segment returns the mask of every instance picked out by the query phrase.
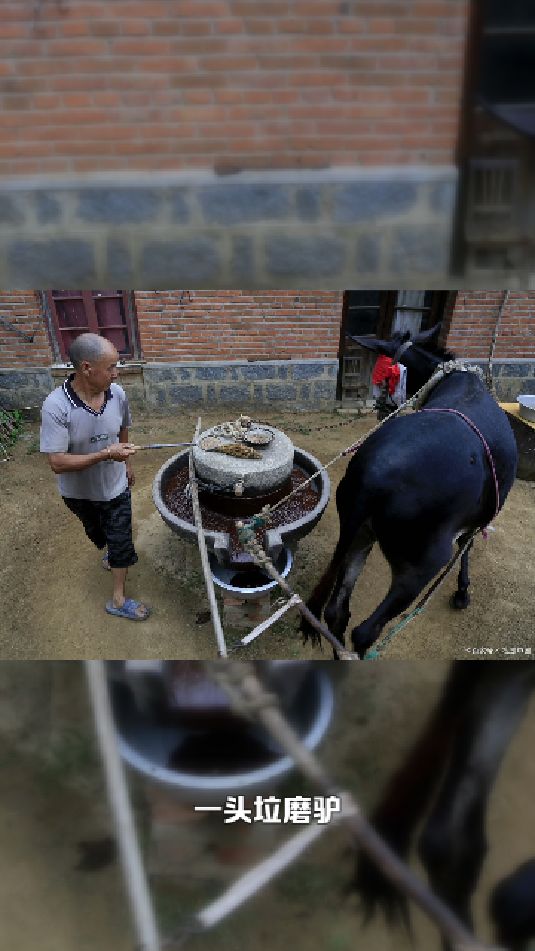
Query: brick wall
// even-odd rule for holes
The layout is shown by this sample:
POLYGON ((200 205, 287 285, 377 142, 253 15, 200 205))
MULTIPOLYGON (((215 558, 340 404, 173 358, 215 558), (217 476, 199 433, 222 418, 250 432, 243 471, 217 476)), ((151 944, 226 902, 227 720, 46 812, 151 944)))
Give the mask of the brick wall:
POLYGON ((452 165, 457 134, 465 31, 468 0, 294 0, 164 0, 3 0, 0 28, 0 174, 16 176, 38 173, 70 173, 117 169, 156 170, 208 167, 221 171, 262 168, 319 168, 331 165, 452 165))
MULTIPOLYGON (((459 356, 472 358, 481 357, 488 357, 492 337, 500 307, 504 298, 504 291, 462 291, 458 292, 451 320, 447 343, 459 356)), ((523 291, 511 290, 501 320, 495 352, 495 359, 516 359, 535 358, 535 291, 523 291)))
POLYGON ((31 367, 48 366, 53 360, 46 323, 43 316, 39 291, 30 290, 0 291, 0 366, 5 367, 31 367), (34 336, 33 342, 25 342, 17 331, 34 336), (12 326, 6 326, 1 318, 5 318, 12 326))
POLYGON ((135 291, 135 299, 141 348, 145 360, 157 362, 249 360, 272 360, 336 358, 338 350, 342 304, 342 292, 308 292, 290 291, 249 293, 244 291, 135 291))

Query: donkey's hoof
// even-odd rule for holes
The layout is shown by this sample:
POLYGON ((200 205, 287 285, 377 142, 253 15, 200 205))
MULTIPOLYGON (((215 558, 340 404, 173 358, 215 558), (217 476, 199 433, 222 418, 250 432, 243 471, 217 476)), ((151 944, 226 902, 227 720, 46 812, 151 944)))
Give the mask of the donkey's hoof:
POLYGON ((470 601, 470 595, 466 592, 462 592, 456 591, 453 595, 450 602, 452 607, 458 610, 463 610, 469 607, 470 601))
POLYGON ((351 639, 354 652, 357 653, 361 660, 363 660, 368 650, 374 642, 372 638, 370 641, 369 635, 359 631, 357 628, 352 632, 351 639))
POLYGON ((299 628, 302 635, 302 643, 306 644, 309 640, 313 646, 317 646, 321 642, 321 638, 317 630, 311 625, 309 621, 302 617, 299 628))

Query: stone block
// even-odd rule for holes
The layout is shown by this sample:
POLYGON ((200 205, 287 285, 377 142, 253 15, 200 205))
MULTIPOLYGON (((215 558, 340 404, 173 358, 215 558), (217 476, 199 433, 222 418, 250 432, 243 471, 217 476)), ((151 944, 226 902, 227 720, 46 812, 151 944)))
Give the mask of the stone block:
POLYGON ((269 401, 272 402, 288 401, 289 402, 295 400, 297 396, 297 387, 290 385, 276 385, 266 384, 266 393, 269 401))
POLYGON ((7 253, 8 275, 9 285, 16 287, 91 287, 98 286, 93 245, 90 241, 74 237, 41 240, 27 239, 15 239, 8 244, 7 253))
POLYGON ((143 248, 141 254, 141 267, 142 285, 149 287, 174 287, 178 286, 193 287, 216 283, 220 272, 220 257, 217 240, 210 237, 200 236, 193 236, 188 239, 166 241, 150 241, 143 248))
POLYGON ((449 250, 449 243, 442 229, 436 226, 411 224, 398 228, 393 232, 389 259, 389 268, 391 273, 405 275, 413 273, 420 274, 434 274, 443 273, 447 265, 449 250))
POLYGON ((452 182, 445 181, 435 183, 430 187, 429 200, 430 207, 435 211, 443 215, 447 213, 448 217, 453 215, 456 195, 456 185, 452 182))
POLYGON ((133 281, 133 264, 129 247, 125 241, 118 238, 112 238, 108 240, 107 247, 106 274, 122 287, 131 285, 133 281))
POLYGON ((231 274, 237 279, 244 280, 248 283, 254 280, 254 252, 252 239, 243 235, 235 235, 232 239, 231 274))
POLYGON ((239 384, 235 385, 221 385, 219 392, 219 398, 221 402, 233 403, 245 401, 245 402, 249 401, 251 394, 250 387, 246 384, 239 384))
POLYGON ((176 222, 187 223, 190 219, 190 210, 187 198, 188 196, 188 189, 173 189, 168 194, 168 203, 170 208, 172 220, 176 222))
POLYGON ((265 243, 266 255, 266 268, 269 274, 276 276, 285 276, 297 281, 304 277, 309 278, 316 278, 326 276, 331 278, 343 271, 346 257, 346 246, 341 240, 331 237, 291 237, 281 234, 268 236, 265 243))
POLYGON ((87 222, 103 222, 118 226, 124 223, 136 223, 154 220, 160 209, 161 194, 156 190, 139 187, 131 188, 125 186, 115 188, 89 188, 80 191, 79 195, 77 213, 80 219, 87 222))
POLYGON ((0 402, 8 409, 19 409, 25 406, 40 406, 48 394, 54 389, 55 383, 48 369, 28 371, 16 371, 8 370, 0 371, 0 402))
POLYGON ((0 222, 5 224, 14 225, 22 224, 26 218, 23 210, 24 205, 14 196, 9 194, 0 194, 0 222))
POLYGON ((244 365, 240 369, 241 376, 247 380, 259 380, 276 379, 277 375, 277 367, 270 365, 253 363, 253 364, 244 365))
POLYGON ((315 400, 334 401, 336 394, 336 388, 335 381, 315 381, 313 385, 313 396, 315 400))
POLYGON ((528 363, 501 363, 501 377, 507 377, 526 378, 533 372, 533 368, 528 363))
POLYGON ((321 206, 321 192, 319 187, 305 186, 301 186, 296 189, 295 196, 295 201, 298 219, 305 221, 314 221, 320 216, 321 206))
POLYGON ((280 219, 288 216, 290 209, 289 193, 287 186, 268 184, 229 184, 210 186, 199 189, 198 196, 204 219, 207 223, 229 225, 245 222, 262 222, 272 219, 280 219))
POLYGON ((173 405, 183 405, 199 403, 203 400, 203 391, 202 387, 193 385, 176 385, 174 384, 168 387, 168 401, 173 405))
POLYGON ((150 394, 155 393, 156 401, 159 406, 163 406, 167 404, 167 393, 164 387, 158 387, 154 390, 150 390, 150 394))
POLYGON ((145 368, 144 373, 147 380, 151 382, 157 382, 174 381, 177 375, 176 368, 172 367, 161 367, 151 366, 145 368))
POLYGON ((195 378, 199 380, 225 380, 229 375, 229 368, 224 366, 207 364, 209 365, 195 367, 195 378))
POLYGON ((415 205, 418 199, 418 187, 415 182, 371 181, 363 181, 334 186, 333 205, 333 214, 335 222, 346 223, 390 217, 406 213, 415 205))
POLYGON ((325 368, 324 364, 318 363, 292 363, 292 375, 294 380, 307 379, 312 379, 312 378, 324 375, 325 368))
POLYGON ((45 191, 36 191, 33 196, 37 219, 40 224, 56 223, 62 218, 62 207, 60 199, 53 194, 45 191))
POLYGON ((378 235, 366 234, 358 238, 357 243, 355 259, 355 263, 357 274, 357 285, 358 283, 358 273, 364 273, 372 274, 377 272, 379 268, 381 255, 381 241, 378 235))

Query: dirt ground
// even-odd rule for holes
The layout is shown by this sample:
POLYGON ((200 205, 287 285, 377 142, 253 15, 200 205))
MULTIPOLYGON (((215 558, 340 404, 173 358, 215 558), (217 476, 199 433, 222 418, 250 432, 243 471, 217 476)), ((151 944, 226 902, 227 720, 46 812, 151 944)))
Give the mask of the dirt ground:
MULTIPOLYGON (((197 548, 179 539, 167 528, 155 508, 151 494, 153 478, 172 450, 144 452, 135 457, 136 484, 133 491, 135 542, 140 561, 131 571, 128 594, 148 600, 154 611, 149 621, 137 624, 108 616, 103 608, 111 590, 110 580, 101 567, 99 553, 88 542, 79 523, 60 501, 46 458, 38 454, 37 425, 32 425, 14 449, 12 461, 0 464, 0 490, 2 502, 2 530, 0 536, 0 600, 4 608, 0 636, 0 656, 7 658, 140 658, 144 657, 207 658, 217 653, 211 623, 205 619, 208 606, 197 548)), ((474 649, 486 649, 501 657, 505 649, 534 647, 535 519, 535 483, 517 482, 487 541, 478 538, 471 560, 472 601, 468 611, 457 612, 448 607, 457 572, 453 572, 422 615, 401 632, 387 650, 389 658, 472 657, 474 649)), ((270 421, 287 432, 295 443, 325 462, 372 427, 375 418, 353 419, 346 425, 315 431, 341 420, 335 413, 296 414, 269 412, 270 421)), ((333 549, 339 531, 333 491, 345 470, 344 459, 329 469, 333 492, 329 505, 315 531, 300 543, 289 581, 297 592, 307 597, 333 549)), ((301 644, 296 619, 285 619, 239 654, 246 658, 322 658, 319 650, 301 644)), ((385 594, 389 583, 389 569, 376 546, 356 587, 351 604, 353 625, 368 615, 385 594)), ((181 410, 177 417, 137 417, 130 438, 140 443, 182 441, 192 437, 197 416, 181 410)), ((203 428, 230 416, 219 413, 203 415, 203 428)), ((227 631, 230 644, 245 632, 227 631)))
MULTIPOLYGON (((110 831, 98 761, 81 738, 75 751, 66 736, 92 736, 82 672, 78 664, 65 664, 58 674, 63 699, 54 699, 55 755, 46 762, 28 754, 28 743, 12 743, 24 724, 11 722, 9 737, 3 719, 0 723, 0 881, 0 915, 3 945, 11 951, 71 951, 75 946, 83 951, 133 951, 134 946, 119 868, 115 862, 92 872, 76 870, 79 840, 98 840, 110 831)), ((299 951, 353 951, 354 947, 374 951, 441 951, 436 930, 418 913, 414 914, 415 944, 398 931, 390 931, 380 918, 364 930, 350 886, 354 855, 342 830, 331 830, 282 876, 221 925, 207 933, 192 938, 185 946, 193 951, 285 951, 289 946, 299 951)), ((329 733, 320 749, 321 758, 337 782, 354 793, 368 812, 393 769, 400 763, 435 702, 447 665, 443 662, 401 663, 343 667, 344 677, 337 682, 335 716, 329 733)), ((535 762, 531 754, 535 740, 535 708, 532 704, 508 751, 490 799, 487 829, 489 849, 475 901, 476 931, 481 939, 491 940, 486 908, 490 888, 534 852, 535 818, 532 806, 535 783, 535 762)), ((221 892, 223 886, 189 875, 169 890, 152 883, 162 933, 166 935, 187 915, 221 892)), ((18 664, 11 679, 10 710, 17 706, 12 696, 19 695, 32 716, 20 712, 26 726, 35 719, 35 744, 44 754, 46 730, 37 710, 49 710, 47 704, 36 704, 35 697, 44 698, 43 670, 31 681, 25 678, 24 664, 18 664)), ((307 794, 302 781, 295 775, 276 795, 307 794)), ((0 668, 0 701, 7 703, 6 677, 0 668)), ((328 664, 329 671, 342 674, 341 666, 328 664)))

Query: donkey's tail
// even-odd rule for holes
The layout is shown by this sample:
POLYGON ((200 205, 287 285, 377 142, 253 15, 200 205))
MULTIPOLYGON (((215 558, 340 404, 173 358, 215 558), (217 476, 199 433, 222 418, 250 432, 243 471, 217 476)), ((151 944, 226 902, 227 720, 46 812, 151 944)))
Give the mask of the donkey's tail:
MULTIPOLYGON (((348 498, 348 484, 345 476, 337 487, 336 500, 340 523, 340 531, 339 538, 330 562, 306 602, 308 608, 320 621, 324 609, 334 585, 339 572, 342 568, 345 560, 349 554, 361 527, 370 517, 370 505, 366 494, 362 493, 357 501, 348 498)), ((303 636, 303 643, 310 639, 313 644, 320 644, 320 635, 303 617, 300 625, 303 636)))

